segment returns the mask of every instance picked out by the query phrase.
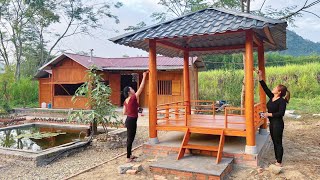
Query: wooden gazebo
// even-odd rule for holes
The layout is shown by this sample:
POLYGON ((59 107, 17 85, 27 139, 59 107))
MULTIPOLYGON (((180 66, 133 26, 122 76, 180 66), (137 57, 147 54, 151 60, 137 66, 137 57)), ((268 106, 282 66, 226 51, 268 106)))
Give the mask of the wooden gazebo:
POLYGON ((149 134, 151 143, 158 143, 157 131, 161 130, 172 131, 182 131, 186 132, 181 147, 178 159, 183 156, 185 149, 200 149, 218 151, 218 157, 221 156, 224 140, 224 136, 239 136, 246 137, 246 143, 245 152, 248 154, 254 154, 257 152, 255 135, 257 131, 266 132, 267 124, 265 119, 260 118, 259 112, 266 110, 266 96, 262 89, 260 89, 260 102, 254 103, 254 63, 253 52, 257 50, 259 68, 263 73, 263 77, 265 80, 265 68, 264 51, 276 51, 286 49, 286 32, 287 22, 249 14, 213 8, 208 8, 168 21, 154 25, 132 32, 110 39, 115 43, 137 48, 144 50, 149 52, 149 67, 150 73, 149 78, 151 83, 149 83, 149 134), (188 58, 192 56, 211 55, 225 53, 237 53, 240 52, 245 52, 245 105, 244 109, 233 107, 225 108, 225 115, 215 115, 214 101, 196 100, 190 100, 190 93, 189 70, 188 58), (174 102, 157 106, 157 65, 156 54, 159 54, 171 57, 184 57, 184 102, 174 102), (209 147, 187 144, 191 133, 212 134, 221 135, 219 147, 209 147))

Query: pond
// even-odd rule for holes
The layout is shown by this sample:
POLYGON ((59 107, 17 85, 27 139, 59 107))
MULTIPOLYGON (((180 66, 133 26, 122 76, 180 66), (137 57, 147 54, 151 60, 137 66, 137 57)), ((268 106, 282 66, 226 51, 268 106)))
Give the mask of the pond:
POLYGON ((9 129, 0 130, 0 147, 25 150, 37 152, 40 151, 72 142, 77 140, 82 139, 86 136, 86 129, 72 129, 63 127, 47 126, 34 124, 30 126, 25 126, 17 127, 9 129))

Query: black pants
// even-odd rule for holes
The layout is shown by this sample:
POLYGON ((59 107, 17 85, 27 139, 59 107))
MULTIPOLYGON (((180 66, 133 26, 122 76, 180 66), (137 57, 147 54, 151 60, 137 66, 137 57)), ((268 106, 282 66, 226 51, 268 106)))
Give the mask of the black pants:
POLYGON ((127 117, 125 123, 125 125, 127 129, 127 158, 130 158, 132 153, 131 151, 132 149, 132 145, 136 134, 137 124, 137 117, 127 117))
POLYGON ((282 163, 283 151, 282 139, 283 135, 284 125, 283 119, 272 119, 270 122, 269 126, 270 130, 270 133, 274 146, 275 157, 278 163, 282 163))

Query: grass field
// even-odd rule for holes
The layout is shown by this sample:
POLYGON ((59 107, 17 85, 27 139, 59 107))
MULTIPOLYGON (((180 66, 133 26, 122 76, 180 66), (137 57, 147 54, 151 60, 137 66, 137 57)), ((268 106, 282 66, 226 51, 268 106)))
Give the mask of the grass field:
MULTIPOLYGON (((299 111, 299 113, 320 113, 320 63, 309 63, 311 64, 299 65, 290 65, 278 67, 270 67, 266 68, 267 79, 267 83, 270 89, 279 84, 284 84, 289 88, 292 98, 287 109, 291 109, 299 111)), ((236 106, 240 106, 242 82, 244 74, 242 70, 229 70, 213 70, 199 73, 199 95, 200 99, 219 100, 223 99, 236 106)), ((256 74, 255 77, 255 99, 257 102, 259 98, 258 91, 259 83, 256 74)))

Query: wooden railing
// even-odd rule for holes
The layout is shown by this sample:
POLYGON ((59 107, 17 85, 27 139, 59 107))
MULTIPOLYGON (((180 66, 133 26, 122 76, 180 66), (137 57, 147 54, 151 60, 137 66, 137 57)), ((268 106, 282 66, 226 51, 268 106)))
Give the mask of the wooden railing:
MULTIPOLYGON (((158 105, 157 110, 157 120, 172 121, 184 121, 183 125, 188 126, 187 107, 185 101, 178 101, 180 102, 175 102, 163 104, 158 105)), ((192 114, 207 115, 212 115, 214 119, 216 115, 215 110, 215 101, 205 100, 191 100, 191 105, 192 109, 191 110, 192 114)), ((224 118, 224 128, 228 128, 232 124, 246 124, 245 121, 240 122, 236 120, 234 121, 228 119, 232 116, 245 117, 244 108, 234 107, 225 107, 224 110, 225 111, 224 118)), ((259 113, 265 111, 265 104, 259 103, 254 105, 254 126, 256 127, 262 124, 265 119, 260 117, 259 113)))
POLYGON ((191 112, 193 112, 195 114, 207 114, 211 115, 212 114, 214 118, 215 114, 215 102, 210 100, 191 100, 191 108, 192 106, 191 112))
POLYGON ((174 121, 184 121, 185 126, 187 126, 187 116, 186 112, 187 110, 187 106, 185 106, 183 101, 179 102, 168 103, 159 105, 158 104, 157 111, 157 120, 174 121))
POLYGON ((244 110, 245 110, 244 108, 232 107, 225 107, 225 119, 224 124, 225 122, 225 127, 223 128, 228 128, 228 124, 245 124, 245 122, 230 122, 228 121, 228 117, 232 116, 245 117, 244 114, 244 110), (237 114, 236 114, 233 112, 237 111, 239 113, 237 114), (231 112, 232 112, 232 113, 228 113, 231 112))

